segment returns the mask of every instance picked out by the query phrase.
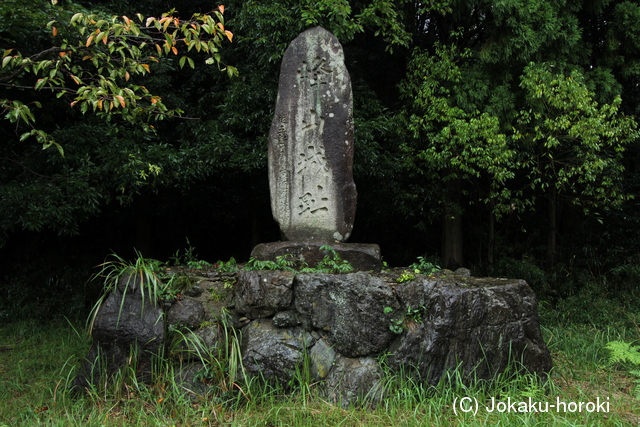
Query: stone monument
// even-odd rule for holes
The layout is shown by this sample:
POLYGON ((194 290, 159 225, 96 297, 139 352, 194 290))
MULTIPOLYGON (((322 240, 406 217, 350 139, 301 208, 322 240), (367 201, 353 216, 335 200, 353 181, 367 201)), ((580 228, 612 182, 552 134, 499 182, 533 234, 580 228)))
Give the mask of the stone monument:
POLYGON ((273 259, 277 256, 289 254, 312 265, 323 258, 317 249, 323 245, 329 244, 344 258, 355 264, 356 269, 379 269, 380 255, 378 245, 344 244, 352 232, 356 209, 357 193, 353 179, 354 131, 352 94, 350 77, 345 65, 342 47, 336 37, 322 27, 314 27, 300 34, 287 48, 282 62, 277 101, 269 138, 269 178, 272 213, 280 228, 283 242, 258 245, 251 255, 258 259, 273 259))

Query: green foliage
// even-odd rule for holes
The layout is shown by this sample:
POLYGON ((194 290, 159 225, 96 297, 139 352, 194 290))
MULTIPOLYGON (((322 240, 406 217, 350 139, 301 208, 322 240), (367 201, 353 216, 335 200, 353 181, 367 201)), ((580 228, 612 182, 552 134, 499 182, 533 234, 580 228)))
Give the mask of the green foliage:
POLYGON ((277 256, 276 261, 264 260, 258 260, 252 257, 245 265, 245 270, 278 270, 308 273, 335 273, 333 274, 345 273, 353 271, 353 266, 346 260, 341 259, 340 255, 330 246, 325 245, 320 247, 318 250, 328 252, 318 264, 313 268, 309 267, 305 262, 292 259, 292 254, 277 256))
POLYGON ((347 273, 353 271, 353 266, 346 260, 341 259, 340 255, 330 246, 324 245, 319 248, 319 250, 328 252, 314 269, 303 269, 302 271, 333 273, 347 273))
POLYGON ((244 269, 249 271, 256 270, 273 270, 296 271, 295 268, 296 262, 293 260, 291 255, 282 255, 276 257, 276 261, 264 260, 258 260, 252 257, 248 261, 245 265, 244 269))
POLYGON ((633 365, 640 365, 640 346, 635 346, 629 343, 620 341, 610 341, 605 347, 611 351, 610 360, 613 363, 629 363, 633 365))
POLYGON ((215 267, 218 271, 223 272, 237 272, 238 270, 238 266, 236 261, 235 258, 231 257, 228 261, 225 262, 220 260, 214 264, 215 267))
MULTIPOLYGON (((161 58, 182 53, 179 63, 181 69, 187 64, 192 68, 196 66, 190 55, 196 52, 206 53, 206 64, 216 64, 231 76, 238 74, 234 67, 223 67, 219 52, 224 39, 232 40, 233 34, 224 28, 223 6, 211 14, 196 14, 187 20, 180 20, 170 12, 163 14, 161 18, 147 17, 137 13, 133 20, 125 16, 106 16, 78 11, 66 22, 49 21, 47 25, 51 32, 50 47, 35 54, 25 55, 16 46, 3 50, 0 72, 0 84, 29 91, 48 91, 68 101, 71 108, 78 109, 82 114, 91 113, 108 121, 117 116, 130 123, 143 125, 145 129, 152 130, 153 126, 148 124, 150 117, 158 120, 183 113, 178 109, 169 110, 160 96, 152 94, 144 85, 135 83, 137 76, 145 76, 151 72, 151 66, 161 58)), ((0 97, 0 104, 4 117, 19 128, 31 128, 19 136, 20 142, 32 136, 45 148, 55 145, 63 155, 62 147, 45 131, 36 128, 36 118, 29 106, 20 99, 0 97)), ((33 105, 41 109, 42 104, 34 100, 33 105)))
POLYGON ((621 98, 617 96, 611 104, 598 105, 592 92, 587 89, 582 74, 574 70, 568 75, 558 72, 550 63, 532 64, 524 68, 521 83, 529 109, 520 111, 513 139, 520 145, 520 165, 527 175, 528 185, 534 194, 523 202, 531 206, 535 201, 535 194, 553 194, 568 200, 587 209, 602 209, 619 208, 630 196, 623 191, 621 184, 624 169, 621 158, 629 144, 638 138, 637 124, 634 119, 619 112, 621 98))
MULTIPOLYGON (((434 53, 418 50, 413 54, 407 75, 400 87, 402 95, 408 102, 402 117, 410 134, 410 139, 401 147, 410 175, 439 179, 442 183, 483 179, 489 179, 489 186, 484 188, 479 200, 492 203, 497 213, 501 205, 494 201, 508 200, 511 194, 505 182, 514 177, 514 151, 508 147, 506 135, 502 132, 499 119, 491 114, 482 112, 470 105, 456 105, 457 95, 465 91, 465 79, 472 56, 469 50, 461 51, 454 46, 436 44, 434 53)), ((442 207, 456 196, 449 193, 446 187, 433 187, 431 197, 442 207)), ((452 206, 448 211, 460 210, 460 206, 452 206)))
POLYGON ((429 261, 422 256, 417 256, 417 262, 415 262, 409 266, 416 274, 431 274, 436 272, 442 269, 437 265, 429 261))
POLYGON ((611 363, 625 363, 634 367, 629 370, 629 374, 637 378, 634 381, 637 385, 633 392, 634 396, 638 399, 640 399, 640 346, 636 346, 626 342, 620 341, 611 341, 604 347, 611 351, 609 359, 611 363))
MULTIPOLYGON (((402 334, 407 328, 407 322, 418 323, 422 322, 422 317, 425 307, 423 306, 413 309, 409 306, 404 314, 399 317, 392 318, 389 320, 390 324, 389 328, 393 333, 398 334, 402 334)), ((384 314, 388 314, 394 312, 393 308, 389 307, 385 307, 383 311, 384 314)))
POLYGON ((401 274, 396 280, 397 283, 402 283, 414 280, 415 279, 415 275, 412 273, 408 271, 403 271, 401 274))

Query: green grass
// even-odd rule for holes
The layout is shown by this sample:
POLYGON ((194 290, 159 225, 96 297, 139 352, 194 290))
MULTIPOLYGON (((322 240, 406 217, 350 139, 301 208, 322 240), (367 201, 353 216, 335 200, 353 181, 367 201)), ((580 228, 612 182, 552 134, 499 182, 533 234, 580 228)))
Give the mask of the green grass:
POLYGON ((543 333, 552 353, 555 367, 549 380, 545 384, 530 376, 505 373, 492 384, 464 385, 452 374, 438 385, 431 387, 398 377, 389 376, 386 380, 387 396, 375 409, 357 408, 346 410, 331 405, 319 396, 313 384, 303 384, 291 395, 257 381, 238 387, 228 382, 223 389, 213 382, 213 397, 203 399, 191 394, 172 381, 173 368, 163 365, 158 367, 152 385, 137 384, 134 375, 123 374, 118 387, 111 386, 77 397, 67 391, 78 361, 88 352, 89 340, 78 327, 67 322, 43 323, 26 321, 0 325, 0 426, 349 426, 481 426, 485 425, 520 426, 621 426, 640 425, 640 401, 632 397, 633 379, 625 370, 608 363, 607 341, 618 340, 637 343, 640 338, 640 329, 612 321, 610 326, 602 327, 560 320, 557 312, 541 309, 543 333), (607 413, 570 413, 551 411, 547 413, 490 413, 482 408, 492 399, 528 400, 553 403, 558 399, 567 402, 584 402, 609 399, 611 412, 607 413), (476 398, 481 406, 477 413, 454 413, 454 401, 465 397, 476 398))

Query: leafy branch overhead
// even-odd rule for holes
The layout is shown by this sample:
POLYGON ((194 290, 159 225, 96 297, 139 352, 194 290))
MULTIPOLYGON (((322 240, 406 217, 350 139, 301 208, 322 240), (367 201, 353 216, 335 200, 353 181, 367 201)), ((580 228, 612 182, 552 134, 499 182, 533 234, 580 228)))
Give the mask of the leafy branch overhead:
POLYGON ((237 69, 222 62, 220 51, 225 40, 233 41, 233 33, 224 27, 224 5, 208 14, 195 14, 187 20, 178 19, 173 10, 164 14, 159 18, 136 14, 134 19, 124 16, 105 17, 95 14, 78 12, 71 17, 68 23, 52 20, 47 25, 52 37, 52 46, 32 55, 26 55, 13 47, 3 51, 0 72, 0 85, 12 89, 7 98, 0 97, 0 107, 5 118, 19 127, 21 142, 32 136, 46 148, 55 145, 62 155, 62 148, 44 131, 37 128, 33 107, 42 108, 41 102, 22 103, 16 90, 51 91, 59 98, 67 99, 71 108, 79 110, 83 114, 92 113, 108 121, 115 115, 128 122, 143 125, 148 131, 154 127, 148 123, 151 119, 160 120, 169 116, 179 116, 184 111, 167 108, 160 96, 150 92, 137 77, 151 74, 153 64, 159 62, 161 57, 178 57, 178 67, 195 67, 194 55, 205 55, 205 64, 215 65, 231 77, 237 75, 237 69))

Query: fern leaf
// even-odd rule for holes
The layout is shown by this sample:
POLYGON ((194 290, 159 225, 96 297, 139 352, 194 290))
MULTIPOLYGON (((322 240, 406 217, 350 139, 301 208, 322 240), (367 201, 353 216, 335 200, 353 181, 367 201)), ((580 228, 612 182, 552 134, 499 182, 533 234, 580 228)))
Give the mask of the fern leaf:
POLYGON ((640 346, 634 346, 629 343, 621 341, 613 341, 608 343, 605 347, 612 352, 609 358, 612 363, 621 362, 626 363, 624 362, 630 363, 634 365, 640 365, 640 346))

